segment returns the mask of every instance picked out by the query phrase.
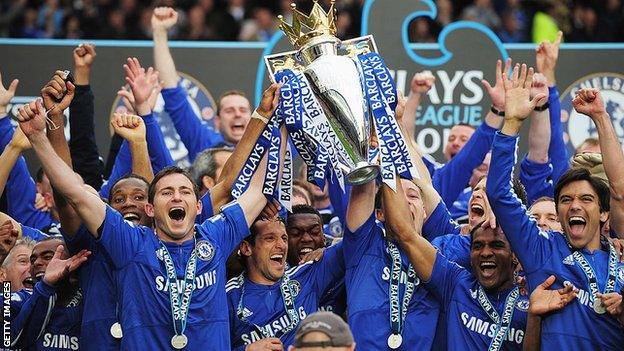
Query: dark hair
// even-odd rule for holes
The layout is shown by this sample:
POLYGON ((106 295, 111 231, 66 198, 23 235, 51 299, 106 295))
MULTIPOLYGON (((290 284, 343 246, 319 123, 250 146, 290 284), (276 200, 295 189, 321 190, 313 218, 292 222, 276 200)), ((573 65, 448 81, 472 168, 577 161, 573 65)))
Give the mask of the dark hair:
POLYGON ((212 178, 217 183, 216 175, 217 165, 216 161, 215 156, 218 152, 233 152, 232 148, 223 144, 217 147, 204 150, 198 153, 190 169, 191 174, 194 181, 201 189, 202 185, 202 179, 204 176, 208 176, 212 178))
POLYGON ((241 96, 247 99, 247 97, 245 93, 243 91, 239 90, 229 90, 225 92, 219 97, 219 99, 217 103, 217 115, 221 114, 220 113, 222 101, 225 97, 233 95, 236 95, 241 96))
POLYGON ((591 186, 598 196, 600 211, 603 212, 608 212, 610 209, 610 191, 608 186, 601 178, 591 175, 590 171, 584 168, 578 168, 574 169, 570 169, 561 176, 555 187, 554 193, 555 197, 554 200, 557 207, 559 203, 559 198, 562 188, 573 182, 582 181, 587 181, 591 186))
POLYGON ((114 193, 114 189, 117 185, 120 182, 127 179, 136 179, 141 181, 145 183, 146 188, 149 190, 150 184, 145 178, 139 175, 133 173, 129 173, 114 181, 114 182, 110 188, 110 189, 107 200, 109 204, 111 203, 112 199, 112 194, 114 193))
POLYGON ((44 169, 41 167, 39 167, 36 173, 35 178, 35 179, 37 183, 41 183, 45 174, 44 169))
POLYGON ((528 198, 526 190, 524 186, 521 182, 517 177, 513 177, 512 180, 512 187, 514 192, 518 198, 525 207, 528 207, 528 198))
POLYGON ((164 168, 155 175, 153 180, 148 189, 148 202, 152 205, 155 196, 157 183, 164 177, 169 175, 176 174, 181 174, 187 178, 191 183, 195 194, 198 201, 200 198, 200 192, 197 184, 193 181, 192 177, 189 172, 179 167, 175 166, 169 166, 164 168))
POLYGON ((321 215, 319 211, 315 208, 309 205, 304 204, 300 204, 292 207, 292 211, 290 215, 287 217, 287 226, 288 224, 289 226, 293 216, 299 214, 311 214, 315 215, 319 218, 321 225, 323 222, 323 220, 321 215))

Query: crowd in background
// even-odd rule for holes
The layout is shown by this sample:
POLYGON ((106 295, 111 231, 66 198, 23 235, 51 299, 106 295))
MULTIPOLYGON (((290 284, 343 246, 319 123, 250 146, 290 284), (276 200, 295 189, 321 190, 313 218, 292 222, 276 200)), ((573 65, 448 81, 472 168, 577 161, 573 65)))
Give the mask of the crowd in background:
MULTIPOLYGON (((290 0, 72 0, 4 0, 0 5, 0 36, 18 38, 116 39, 151 40, 150 19, 155 6, 173 6, 180 14, 180 20, 172 32, 172 38, 176 40, 261 41, 267 41, 278 29, 277 15, 282 14, 288 18, 290 11, 290 0)), ((532 42, 539 43, 544 40, 554 40, 558 31, 563 30, 567 42, 620 42, 623 38, 624 13, 621 0, 436 0, 437 14, 436 20, 423 17, 413 20, 409 27, 410 42, 435 42, 442 28, 453 21, 464 20, 476 21, 492 29, 506 43, 532 42)), ((338 36, 343 40, 359 35, 364 0, 343 0, 337 2, 338 14, 338 36)), ((312 1, 296 1, 301 10, 309 10, 312 1)))

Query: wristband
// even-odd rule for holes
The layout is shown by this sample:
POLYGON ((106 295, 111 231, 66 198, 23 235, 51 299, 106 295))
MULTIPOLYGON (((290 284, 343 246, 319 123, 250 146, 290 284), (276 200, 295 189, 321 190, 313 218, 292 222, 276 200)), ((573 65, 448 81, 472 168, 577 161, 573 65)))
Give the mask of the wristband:
POLYGON ((540 112, 544 111, 549 108, 550 104, 551 103, 547 102, 543 105, 541 106, 537 106, 533 109, 536 111, 540 112))
POLYGON ((506 116, 505 115, 505 112, 501 110, 496 109, 494 106, 495 105, 491 105, 490 111, 496 115, 502 117, 506 116))
POLYGON ((252 118, 258 119, 261 120, 266 126, 270 120, 266 118, 258 113, 255 109, 251 117, 252 118))

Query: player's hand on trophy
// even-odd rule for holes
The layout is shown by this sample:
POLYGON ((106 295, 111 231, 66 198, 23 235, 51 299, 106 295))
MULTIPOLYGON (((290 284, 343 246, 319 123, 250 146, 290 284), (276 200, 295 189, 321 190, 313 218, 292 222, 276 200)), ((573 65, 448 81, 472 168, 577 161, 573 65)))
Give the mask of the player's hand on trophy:
POLYGON ((15 117, 19 123, 20 128, 29 139, 35 135, 43 133, 45 138, 46 118, 46 112, 41 100, 42 99, 38 99, 22 106, 15 117))
POLYGON ((426 93, 431 89, 435 82, 435 78, 430 71, 424 71, 415 74, 412 79, 410 87, 411 93, 416 94, 422 94, 426 93))
POLYGON ((5 88, 2 82, 2 77, 0 73, 0 118, 4 117, 7 112, 6 108, 9 103, 14 96, 18 85, 19 81, 18 79, 13 79, 8 87, 9 88, 5 88))
POLYGON ((572 102, 574 109, 578 112, 584 114, 588 116, 594 120, 602 116, 603 117, 607 115, 605 107, 601 94, 599 90, 591 88, 592 89, 582 89, 577 92, 575 97, 572 102))
POLYGON ((283 345, 279 338, 265 338, 248 345, 245 349, 245 351, 279 351, 284 350, 283 345))
POLYGON ((554 86, 556 82, 555 79, 555 70, 558 59, 559 50, 562 39, 563 32, 559 31, 556 39, 554 43, 547 42, 547 41, 542 42, 536 49, 536 63, 537 71, 545 75, 550 86, 554 86))
POLYGON ((154 9, 151 20, 152 31, 156 31, 160 30, 163 31, 167 31, 177 23, 178 18, 178 14, 173 8, 169 7, 158 7, 154 9))
POLYGON ((526 64, 516 64, 513 70, 511 78, 504 77, 505 97, 505 120, 524 121, 535 107, 543 105, 547 99, 547 95, 543 93, 539 93, 533 98, 530 97, 530 92, 533 81, 534 71, 532 67, 528 68, 526 64))
POLYGON ((136 113, 142 116, 148 115, 152 110, 152 106, 150 106, 150 99, 158 85, 158 72, 151 67, 146 70, 141 66, 137 58, 127 58, 127 64, 123 65, 126 75, 126 81, 130 86, 134 99, 134 106, 136 113))
POLYGON ((145 141, 146 133, 146 128, 144 123, 141 117, 132 114, 120 113, 114 113, 114 116, 110 123, 114 130, 116 134, 117 134, 129 142, 138 142, 145 141))
POLYGON ((74 96, 75 90, 75 86, 69 79, 69 72, 65 71, 57 70, 49 82, 42 88, 41 93, 43 100, 43 104, 48 114, 57 116, 62 114, 65 109, 68 108, 74 96))
POLYGON ((504 69, 502 67, 502 61, 497 59, 496 65, 495 78, 495 82, 494 86, 484 79, 481 82, 483 86, 488 93, 490 97, 492 104, 497 110, 501 111, 505 111, 505 91, 504 80, 507 76, 512 64, 511 58, 507 58, 504 69))
POLYGON ((273 83, 263 92, 261 100, 259 105, 256 110, 263 118, 269 119, 277 108, 279 103, 279 100, 281 84, 277 83, 273 83))

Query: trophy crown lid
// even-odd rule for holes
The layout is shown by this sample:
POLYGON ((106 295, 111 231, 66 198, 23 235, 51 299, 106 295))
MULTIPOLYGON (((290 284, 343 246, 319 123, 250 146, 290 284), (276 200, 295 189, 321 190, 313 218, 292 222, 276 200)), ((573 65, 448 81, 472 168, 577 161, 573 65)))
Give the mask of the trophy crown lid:
POLYGON ((288 38, 295 48, 299 49, 311 40, 320 36, 328 36, 335 37, 336 31, 336 17, 335 0, 331 0, 329 11, 325 12, 317 0, 314 0, 313 8, 308 16, 297 10, 295 2, 290 4, 293 15, 292 24, 287 23, 282 15, 278 16, 280 28, 288 38), (306 32, 302 31, 303 27, 307 28, 306 32))

